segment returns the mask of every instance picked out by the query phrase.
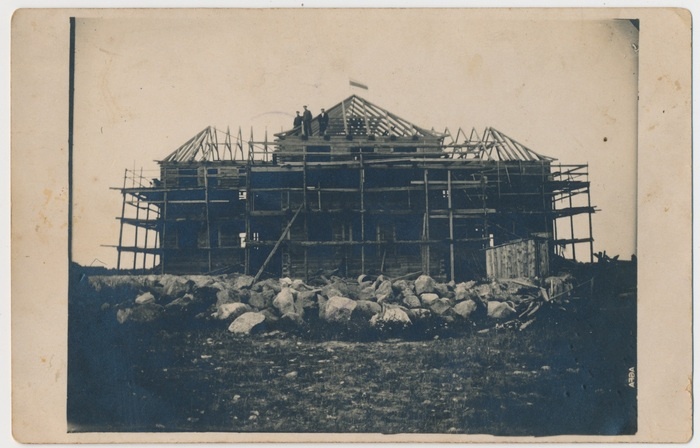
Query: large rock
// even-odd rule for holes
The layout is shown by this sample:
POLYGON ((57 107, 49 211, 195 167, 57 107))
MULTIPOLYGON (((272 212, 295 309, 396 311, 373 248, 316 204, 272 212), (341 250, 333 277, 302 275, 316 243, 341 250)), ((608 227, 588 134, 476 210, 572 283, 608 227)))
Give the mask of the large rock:
POLYGON ((410 326, 412 323, 407 313, 397 306, 386 306, 383 312, 375 315, 370 320, 370 325, 377 327, 390 326, 393 328, 410 326))
POLYGON ((216 293, 216 302, 217 306, 228 303, 240 302, 240 297, 238 293, 232 289, 226 288, 221 290, 216 293))
POLYGON ((228 287, 230 286, 221 280, 216 280, 209 286, 219 291, 230 288, 228 287))
POLYGON ((299 279, 296 279, 292 281, 291 288, 297 291, 307 291, 311 289, 312 289, 305 284, 303 280, 299 279))
POLYGON ((515 316, 517 312, 511 302, 500 302, 492 301, 488 302, 487 313, 488 317, 501 320, 511 318, 515 316))
POLYGON ((375 292, 375 296, 378 303, 388 302, 394 299, 393 291, 391 282, 389 280, 385 280, 378 284, 375 292))
POLYGON ((440 296, 441 297, 445 297, 454 296, 453 292, 450 289, 446 284, 442 283, 435 282, 434 285, 434 292, 440 296))
POLYGON ((297 311, 295 306, 294 299, 295 299, 293 290, 289 288, 283 288, 273 301, 273 306, 278 310, 281 315, 288 313, 294 313, 297 311))
POLYGON ((191 275, 187 277, 188 281, 193 282, 194 289, 204 288, 207 287, 211 287, 215 282, 213 277, 206 275, 191 275))
POLYGON ((390 279, 384 275, 382 274, 383 275, 379 275, 374 282, 373 285, 375 289, 378 289, 381 284, 382 283, 386 281, 390 281, 390 279))
POLYGON ((344 296, 342 292, 333 285, 327 285, 322 288, 321 293, 324 296, 328 299, 332 298, 333 297, 342 297, 344 296))
POLYGON ((153 294, 149 292, 146 292, 136 297, 135 302, 138 305, 140 305, 148 303, 153 303, 155 302, 155 298, 153 294))
POLYGON ((429 306, 431 311, 436 315, 442 316, 446 314, 451 308, 451 304, 449 300, 445 298, 441 298, 436 300, 429 306))
POLYGON ((365 281, 361 283, 357 284, 358 290, 359 290, 366 289, 364 288, 371 287, 373 291, 374 289, 374 283, 371 281, 365 281))
POLYGON ((165 306, 166 310, 182 311, 187 310, 192 304, 195 300, 195 297, 191 294, 188 293, 172 301, 165 306))
POLYGON ((305 310, 318 308, 317 295, 315 291, 311 290, 312 291, 302 291, 298 293, 295 301, 295 305, 297 312, 301 313, 305 310))
POLYGON ((274 296, 268 300, 266 300, 265 295, 261 292, 251 291, 249 296, 248 303, 251 307, 253 307, 259 310, 264 309, 271 306, 273 299, 274 301, 274 296))
POLYGON ((235 319, 241 315, 247 312, 251 311, 251 307, 245 304, 237 302, 228 303, 218 306, 217 311, 214 315, 215 319, 222 320, 235 319))
POLYGON ((250 298, 250 295, 252 291, 249 289, 243 289, 241 290, 236 290, 236 294, 238 294, 239 301, 242 303, 248 303, 250 298))
POLYGON ((329 322, 348 322, 350 319, 353 311, 358 304, 354 301, 345 297, 335 296, 328 300, 325 306, 325 311, 323 315, 323 319, 329 322))
POLYGON ((377 303, 372 301, 364 300, 357 300, 355 308, 352 315, 353 318, 357 317, 358 319, 363 320, 369 321, 373 316, 382 312, 382 307, 377 303))
POLYGON ((420 275, 414 283, 415 291, 418 296, 425 293, 433 293, 435 290, 435 282, 430 276, 426 275, 420 275))
POLYGON ((359 300, 365 300, 376 301, 375 290, 372 284, 370 283, 367 285, 359 292, 358 297, 359 300))
POLYGON ((280 292, 282 288, 277 280, 273 279, 267 279, 258 283, 256 286, 260 285, 261 291, 265 289, 270 289, 274 291, 274 295, 280 292))
POLYGON ((188 280, 182 277, 175 276, 171 275, 165 275, 161 278, 160 282, 163 286, 163 295, 173 298, 179 297, 189 292, 191 292, 194 286, 194 282, 188 280))
POLYGON ((482 284, 475 287, 474 291, 477 295, 482 301, 487 301, 492 300, 496 297, 492 288, 491 284, 482 284))
POLYGON ((283 277, 285 278, 280 278, 279 281, 280 288, 286 288, 291 287, 293 281, 292 279, 288 277, 283 277))
POLYGON ((404 291, 403 296, 402 303, 403 303, 409 308, 421 308, 422 306, 420 299, 414 294, 408 291, 404 291))
POLYGON ((402 280, 397 280, 393 282, 392 286, 395 290, 400 291, 405 294, 407 291, 414 292, 413 288, 409 282, 407 280, 401 279, 402 280))
POLYGON ((417 308, 413 309, 410 309, 406 312, 409 317, 413 323, 415 323, 429 319, 433 315, 429 310, 424 308, 417 308))
POLYGON ((235 280, 233 286, 236 290, 246 289, 250 288, 252 286, 254 279, 254 277, 247 275, 239 275, 235 280))
POLYGON ((337 276, 333 276, 329 279, 331 280, 331 284, 337 289, 342 292, 344 297, 347 297, 347 292, 348 282, 343 278, 337 276))
POLYGON ((431 293, 424 293, 420 295, 420 300, 423 306, 427 308, 429 308, 435 301, 439 300, 439 296, 437 294, 431 293))
POLYGON ((469 300, 464 300, 456 304, 453 308, 455 314, 465 319, 470 319, 474 314, 477 309, 477 304, 474 300, 468 299, 469 300))
POLYGON ((472 281, 467 282, 463 282, 456 285, 454 289, 455 301, 460 302, 472 298, 473 293, 473 289, 476 282, 472 281))
POLYGON ((256 312, 246 312, 234 320, 228 328, 229 331, 236 334, 249 334, 261 330, 264 325, 266 318, 264 314, 256 312))

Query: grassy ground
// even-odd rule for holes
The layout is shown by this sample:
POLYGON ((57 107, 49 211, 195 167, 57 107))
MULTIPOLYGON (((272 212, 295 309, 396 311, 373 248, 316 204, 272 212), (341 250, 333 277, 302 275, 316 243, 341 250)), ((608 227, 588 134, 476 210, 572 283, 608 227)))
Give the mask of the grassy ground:
POLYGON ((628 434, 636 432, 636 390, 627 386, 627 370, 636 364, 635 298, 618 298, 622 275, 629 281, 629 273, 616 273, 617 277, 601 281, 592 294, 542 317, 526 330, 496 330, 430 334, 425 338, 362 340, 345 335, 313 334, 291 334, 276 332, 250 337, 236 337, 226 331, 226 326, 202 322, 184 325, 119 325, 112 314, 100 311, 101 299, 73 294, 70 308, 68 417, 72 431, 153 431, 485 433, 499 435, 628 434))

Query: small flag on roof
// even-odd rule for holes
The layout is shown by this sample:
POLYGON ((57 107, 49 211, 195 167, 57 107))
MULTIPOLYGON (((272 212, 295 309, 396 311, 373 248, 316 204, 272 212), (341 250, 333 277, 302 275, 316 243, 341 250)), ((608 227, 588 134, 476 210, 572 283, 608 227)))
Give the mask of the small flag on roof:
POLYGON ((349 82, 350 86, 355 87, 357 87, 363 89, 368 90, 368 86, 367 85, 357 81, 350 79, 349 82))

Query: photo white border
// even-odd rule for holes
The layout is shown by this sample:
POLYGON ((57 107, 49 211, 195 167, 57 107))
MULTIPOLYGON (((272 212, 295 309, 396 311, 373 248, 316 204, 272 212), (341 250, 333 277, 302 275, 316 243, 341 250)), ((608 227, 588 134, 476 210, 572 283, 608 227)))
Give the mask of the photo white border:
MULTIPOLYGON (((642 385, 646 381, 644 377, 650 369, 666 369, 670 367, 656 359, 652 359, 642 352, 642 344, 646 350, 647 336, 643 328, 648 318, 659 320, 658 311, 652 317, 648 312, 643 310, 648 304, 645 300, 663 302, 670 295, 687 298, 688 302, 682 302, 679 298, 680 312, 662 313, 663 323, 661 330, 669 332, 679 337, 664 336, 663 340, 676 340, 682 345, 681 351, 687 353, 687 359, 682 359, 683 367, 690 361, 690 348, 685 341, 689 327, 689 314, 692 304, 690 300, 690 283, 683 265, 679 267, 680 272, 670 272, 670 278, 666 275, 664 281, 678 280, 678 286, 670 291, 666 288, 659 290, 657 285, 651 285, 647 290, 642 283, 651 276, 660 276, 659 268, 669 269, 674 266, 674 261, 678 260, 679 250, 687 250, 691 247, 688 239, 684 238, 675 246, 666 242, 665 247, 658 247, 650 241, 645 241, 645 235, 649 235, 649 230, 644 227, 651 217, 655 222, 660 218, 655 212, 671 204, 674 212, 665 223, 687 223, 690 206, 690 197, 669 196, 669 194, 687 191, 684 187, 675 186, 670 189, 647 191, 642 188, 650 179, 644 176, 651 174, 661 174, 663 182, 678 182, 678 172, 683 173, 683 159, 687 165, 689 157, 679 160, 679 166, 673 166, 668 160, 673 153, 665 149, 668 142, 644 138, 640 132, 640 149, 645 145, 655 145, 661 152, 648 159, 646 154, 640 154, 640 184, 639 197, 644 198, 647 193, 653 193, 657 196, 640 208, 640 233, 638 251, 640 267, 640 314, 639 318, 640 336, 639 340, 640 352, 639 372, 642 385), (668 172, 659 173, 660 160, 668 167, 668 172), (653 259, 649 258, 648 250, 654 252, 653 259), (646 216, 644 210, 651 210, 651 216, 646 216)), ((643 414, 640 403, 640 435, 633 437, 621 437, 626 441, 633 441, 637 440, 651 442, 658 440, 667 441, 682 441, 687 435, 687 421, 665 422, 664 418, 673 419, 674 415, 670 415, 662 409, 658 409, 659 415, 654 415, 651 419, 643 414)), ((640 78, 641 102, 645 99, 644 93, 646 86, 653 84, 654 75, 649 71, 656 69, 672 73, 677 67, 660 64, 654 67, 654 61, 650 66, 648 58, 645 54, 646 40, 643 31, 640 35, 642 52, 640 52, 640 78)), ((232 2, 207 2, 196 4, 189 2, 124 1, 119 3, 119 7, 166 7, 175 6, 179 7, 194 6, 200 7, 211 6, 216 7, 231 6, 232 2)), ((62 6, 81 7, 95 7, 95 2, 59 2, 10 2, 2 5, 4 13, 6 8, 11 12, 13 7, 58 7, 62 6)), ((200 434, 158 434, 152 440, 161 442, 202 440, 200 434)), ((94 435, 65 435, 67 442, 102 442, 113 439, 110 434, 94 435)), ((9 301, 5 301, 0 309, 2 319, 0 323, 2 334, 9 342, 10 312, 9 301)), ((2 344, 2 373, 3 385, 9 382, 9 368, 6 364, 10 357, 8 344, 2 344)), ((657 385, 661 388, 668 388, 677 394, 668 398, 672 405, 676 403, 675 398, 679 391, 680 383, 675 375, 672 383, 665 382, 657 385)), ((588 2, 585 6, 613 6, 629 7, 631 2, 588 2)), ((653 15, 653 10, 640 10, 642 18, 641 25, 657 19, 653 15), (645 21, 643 17, 648 14, 652 14, 645 21)), ((142 441, 142 434, 120 434, 124 441, 142 441)), ((649 118, 640 107, 639 128, 644 130, 649 118)), ((687 2, 673 2, 673 6, 679 6, 696 12, 698 7, 687 2)), ((268 2, 265 6, 299 6, 297 2, 268 2)), ((600 441, 607 438, 574 436, 576 441, 600 441)), ((690 144, 690 135, 683 135, 679 147, 687 149, 690 144)), ((679 345, 656 347, 659 353, 670 352, 679 345)), ((440 2, 439 6, 465 6, 465 2, 440 2)), ((3 127, 9 123, 9 114, 4 107, 2 111, 3 127)), ((557 6, 581 6, 581 2, 565 2, 557 2, 557 6)), ((9 183, 10 176, 9 163, 5 163, 2 168, 7 170, 3 178, 9 183)), ((383 2, 380 6, 403 6, 406 2, 383 2)), ((498 6, 524 6, 524 2, 505 2, 498 6)), ((304 2, 304 7, 325 6, 318 2, 304 2)), ((486 2, 470 2, 468 6, 491 6, 486 2)), ((473 437, 453 436, 449 441, 462 441, 473 437)), ((9 61, 9 44, 2 47, 3 54, 9 61)), ((19 446, 10 436, 5 446, 19 446)), ((548 438, 548 441, 572 439, 568 436, 548 438)), ((507 442, 517 439, 507 438, 487 438, 487 440, 498 440, 507 442)), ((411 441, 417 442, 426 440, 419 436, 410 436, 411 441)), ((9 204, 9 194, 2 196, 3 205, 9 204)), ((5 435, 5 423, 10 417, 2 419, 2 435, 5 435)), ((376 6, 375 3, 361 2, 356 6, 376 6)), ((662 123, 662 127, 675 127, 678 123, 662 123)), ((50 433, 43 434, 53 441, 60 441, 50 433)), ((527 6, 548 6, 534 2, 527 2, 527 6)), ((41 428, 41 417, 51 418, 47 415, 41 415, 36 424, 41 428)), ((421 2, 413 6, 436 6, 431 4, 421 2)), ((9 237, 7 243, 2 239, 2 250, 9 246, 9 237)), ((6 396, 4 387, 0 398, 9 398, 9 390, 6 396)), ((5 272, 10 272, 9 253, 5 260, 9 263, 5 272)), ((662 6, 669 6, 670 2, 654 2, 662 6)), ((6 24, 9 27, 10 14, 5 14, 6 24)), ((279 441, 288 441, 290 437, 282 435, 279 441)), ((3 225, 8 225, 9 218, 1 220, 3 225)), ((103 3, 99 6, 114 6, 114 3, 103 3)), ((668 42, 663 39, 659 39, 658 46, 668 42)), ((251 6, 252 2, 243 2, 243 6, 251 6)), ((13 169, 22 169, 21 162, 13 169)), ((4 135, 9 136, 9 124, 4 135)), ((674 226, 662 228, 668 232, 674 226)), ((11 400, 1 400, 8 406, 11 400)), ((687 73, 680 73, 680 77, 687 77, 687 73)), ((3 34, 9 38, 9 29, 3 34)), ((66 89, 58 93, 65 96, 66 89)), ((7 289, 5 297, 11 297, 7 289)), ((65 123, 62 129, 67 128, 67 119, 65 123)), ((9 229, 3 235, 9 236, 9 229)), ((258 435, 254 435, 256 440, 260 440, 258 435)), ((666 96, 660 99, 666 102, 666 96)), ((4 211, 10 207, 2 207, 4 211)), ((18 357, 22 354, 13 353, 18 357)), ((683 419, 690 418, 687 414, 683 419)), ((602 11, 612 11, 610 8, 602 11)), ((682 128, 681 131, 690 131, 682 128)), ((9 85, 9 80, 4 84, 9 85)), ((21 246, 15 246, 22 250, 21 246)), ((685 375, 689 372, 681 372, 685 375)))

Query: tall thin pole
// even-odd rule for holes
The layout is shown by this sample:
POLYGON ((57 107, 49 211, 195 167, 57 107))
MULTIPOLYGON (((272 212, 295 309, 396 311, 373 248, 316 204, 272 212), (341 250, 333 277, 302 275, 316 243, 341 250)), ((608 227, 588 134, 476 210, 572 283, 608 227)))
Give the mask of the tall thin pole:
POLYGON ((123 184, 122 193, 123 198, 121 214, 120 221, 120 227, 118 249, 117 270, 120 270, 121 266, 122 243, 123 239, 124 216, 125 212, 126 198, 126 191, 125 193, 127 173, 129 170, 125 169, 123 184))
POLYGON ((347 136, 348 133, 348 129, 346 115, 344 100, 341 103, 342 113, 343 119, 344 131, 347 136))
POLYGON ((455 267, 454 234, 453 213, 452 190, 451 170, 447 170, 448 199, 449 221, 450 254, 450 280, 455 282, 455 267))
MULTIPOLYGON (((75 32, 76 24, 75 17, 70 17, 69 67, 69 96, 68 101, 69 105, 68 118, 68 191, 68 255, 69 267, 73 260, 72 242, 73 204, 73 145, 74 113, 75 59, 75 32)), ((118 265, 121 255, 121 242, 118 252, 118 265)), ((120 240, 121 238, 121 230, 120 232, 120 240)))
MULTIPOLYGON (((303 157, 303 205, 302 203, 304 214, 304 235, 305 241, 309 241, 308 218, 307 189, 307 147, 308 146, 304 145, 303 150, 304 150, 303 157)), ((305 281, 308 281, 308 247, 304 245, 304 277, 305 281)))
POLYGON ((133 270, 137 269, 136 268, 137 262, 137 253, 139 228, 140 210, 140 195, 135 195, 136 200, 136 204, 135 206, 136 210, 136 214, 134 230, 134 238, 133 259, 133 270))
MULTIPOLYGON (((145 230, 144 249, 149 249, 148 248, 149 229, 147 226, 149 225, 150 213, 150 204, 147 203, 146 210, 146 225, 145 230)), ((148 252, 145 250, 144 251, 142 263, 142 269, 145 270, 146 268, 146 264, 148 252)))
POLYGON ((163 204, 162 227, 162 234, 160 239, 161 243, 161 257, 160 261, 161 265, 161 274, 165 274, 166 252, 167 249, 166 244, 167 216, 168 198, 167 191, 164 191, 163 198, 163 204))
MULTIPOLYGON (((571 242, 572 247, 572 251, 573 259, 575 262, 577 260, 576 255, 576 246, 574 232, 574 228, 573 215, 572 213, 569 217, 570 221, 570 229, 572 244, 571 242)), ((569 194, 568 200, 569 204, 569 209, 573 208, 572 201, 572 197, 570 193, 569 194)))
POLYGON ((588 214, 589 232, 589 240, 590 258, 590 262, 593 262, 594 258, 593 238, 592 231, 592 214, 590 210, 591 206, 590 191, 590 187, 587 187, 586 191, 587 191, 588 208, 589 208, 588 214))
POLYGON ((430 221, 429 212, 430 212, 429 205, 429 193, 428 174, 428 170, 424 168, 424 180, 425 202, 424 236, 425 242, 425 270, 424 274, 430 275, 430 226, 429 219, 430 221))
POLYGON ((246 192, 245 199, 246 203, 245 216, 245 234, 246 242, 244 252, 245 250, 245 274, 250 276, 250 251, 251 229, 250 214, 251 216, 252 206, 251 204, 252 198, 250 193, 251 187, 250 177, 251 173, 250 161, 246 161, 246 175, 245 184, 246 192))
POLYGON ((205 163, 204 168, 204 180, 205 212, 206 225, 207 243, 208 268, 208 272, 212 272, 212 247, 210 219, 209 200, 208 170, 208 167, 205 163))
POLYGON ((364 155, 360 154, 360 207, 361 229, 361 272, 365 274, 365 192, 364 194, 365 186, 365 173, 363 160, 363 156, 364 155))

